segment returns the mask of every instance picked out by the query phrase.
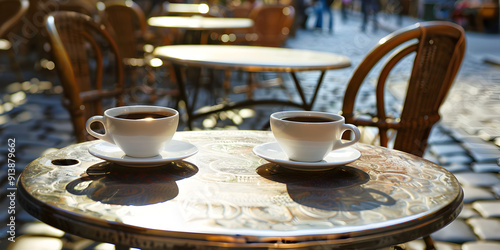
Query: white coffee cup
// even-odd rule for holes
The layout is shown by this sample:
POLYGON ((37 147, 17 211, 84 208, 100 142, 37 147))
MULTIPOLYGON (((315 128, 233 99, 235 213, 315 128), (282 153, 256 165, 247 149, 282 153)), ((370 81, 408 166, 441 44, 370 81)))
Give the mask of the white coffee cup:
POLYGON ((317 162, 323 160, 330 151, 350 146, 359 141, 360 137, 360 133, 358 128, 351 124, 345 124, 345 119, 341 116, 333 113, 309 111, 283 111, 271 114, 270 121, 271 129, 275 138, 282 149, 290 160, 304 162, 317 162), (346 142, 342 141, 342 134, 347 130, 354 132, 354 138, 346 142))
POLYGON ((94 116, 88 119, 86 125, 86 129, 89 134, 97 138, 116 145, 128 156, 141 158, 152 157, 158 155, 172 138, 178 128, 179 115, 178 111, 174 109, 165 107, 141 105, 135 106, 125 106, 108 109, 104 112, 104 116, 94 116), (101 123, 104 127, 105 133, 101 134, 91 129, 91 124, 97 122, 101 123))

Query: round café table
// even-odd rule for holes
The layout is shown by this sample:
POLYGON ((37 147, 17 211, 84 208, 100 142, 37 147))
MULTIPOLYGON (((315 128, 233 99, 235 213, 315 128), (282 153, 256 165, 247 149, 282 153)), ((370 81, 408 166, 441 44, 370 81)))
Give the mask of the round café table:
MULTIPOLYGON (((255 46, 229 45, 170 45, 157 47, 153 53, 156 57, 173 64, 180 94, 180 98, 186 105, 188 124, 190 128, 193 120, 200 117, 226 110, 257 105, 281 105, 297 107, 306 110, 311 110, 321 87, 325 74, 328 70, 343 69, 351 66, 351 62, 348 57, 332 53, 298 49, 255 46), (223 85, 227 92, 230 85, 229 73, 235 71, 241 71, 253 73, 264 72, 290 73, 295 85, 295 89, 300 97, 300 102, 292 100, 260 99, 250 97, 241 101, 230 103, 225 103, 201 110, 195 110, 197 98, 195 94, 188 94, 188 88, 180 67, 206 68, 226 71, 226 75, 223 85), (296 73, 305 71, 321 71, 313 92, 308 98, 296 73), (194 96, 193 101, 188 100, 188 96, 194 96)), ((199 87, 195 84, 195 90, 199 87)))
POLYGON ((173 28, 185 30, 192 33, 185 34, 180 40, 182 43, 197 44, 208 44, 208 37, 210 32, 217 31, 240 29, 245 29, 253 27, 254 23, 252 19, 246 18, 209 17, 206 17, 198 15, 192 16, 162 16, 152 17, 148 19, 148 25, 151 26, 161 28, 173 28))
POLYGON ((321 171, 302 171, 286 168, 260 158, 251 151, 255 146, 275 140, 269 131, 198 131, 194 132, 177 132, 173 140, 180 142, 188 142, 197 147, 198 153, 182 160, 153 167, 138 165, 127 167, 104 161, 91 155, 87 149, 103 141, 94 141, 76 144, 43 156, 28 165, 18 179, 17 195, 20 203, 30 214, 48 224, 72 234, 98 241, 129 247, 164 249, 176 247, 190 249, 298 248, 303 249, 318 247, 342 249, 372 249, 390 246, 426 236, 443 227, 455 219, 462 209, 463 192, 456 178, 444 168, 421 158, 395 150, 358 143, 352 148, 361 151, 361 157, 353 162, 321 171))
POLYGON ((216 17, 206 17, 200 16, 194 15, 196 16, 164 16, 152 17, 148 19, 148 24, 152 26, 170 28, 177 28, 197 30, 205 30, 228 29, 245 28, 249 28, 253 26, 253 20, 248 18, 238 18, 216 17))
POLYGON ((206 3, 201 4, 179 3, 171 3, 167 1, 166 1, 162 3, 162 5, 164 12, 171 14, 184 15, 203 15, 208 13, 210 8, 206 3))

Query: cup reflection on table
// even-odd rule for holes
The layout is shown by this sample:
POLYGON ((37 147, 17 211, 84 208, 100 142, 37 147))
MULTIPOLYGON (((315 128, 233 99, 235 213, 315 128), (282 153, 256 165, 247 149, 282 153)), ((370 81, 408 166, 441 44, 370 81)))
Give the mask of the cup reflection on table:
POLYGON ((304 111, 283 111, 271 114, 270 123, 272 132, 278 143, 290 160, 302 162, 317 162, 322 160, 327 156, 330 151, 350 146, 359 141, 360 137, 360 133, 357 127, 351 124, 345 124, 345 118, 336 114, 326 112, 304 111), (345 142, 341 140, 342 134, 347 130, 353 131, 354 137, 352 140, 345 142))
POLYGON ((153 157, 158 155, 168 142, 170 142, 178 127, 179 115, 178 111, 171 108, 157 106, 139 105, 134 106, 124 106, 109 109, 105 111, 103 116, 94 116, 88 119, 86 125, 86 129, 90 135, 110 143, 114 144, 124 151, 127 156, 141 158, 153 157), (104 134, 96 132, 92 128, 92 123, 101 123, 104 127, 104 134))

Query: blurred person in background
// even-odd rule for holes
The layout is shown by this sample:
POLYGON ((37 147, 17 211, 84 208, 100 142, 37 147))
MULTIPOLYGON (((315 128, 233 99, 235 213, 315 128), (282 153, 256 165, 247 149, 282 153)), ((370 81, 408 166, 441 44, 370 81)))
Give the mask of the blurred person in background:
POLYGON ((328 16, 328 27, 329 33, 333 33, 333 13, 331 7, 332 4, 334 0, 317 0, 315 3, 315 9, 316 23, 315 27, 316 29, 321 31, 323 28, 323 21, 324 13, 326 12, 328 16))
POLYGON ((373 23, 373 29, 375 33, 378 29, 377 13, 378 13, 380 6, 379 0, 361 0, 361 8, 363 16, 363 18, 361 30, 365 32, 370 18, 371 16, 373 23))

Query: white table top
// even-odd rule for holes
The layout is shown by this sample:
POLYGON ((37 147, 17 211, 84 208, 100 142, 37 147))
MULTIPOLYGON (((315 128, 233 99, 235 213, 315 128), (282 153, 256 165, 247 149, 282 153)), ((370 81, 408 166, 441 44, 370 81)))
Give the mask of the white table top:
POLYGON ((214 17, 193 16, 189 17, 183 16, 162 16, 158 17, 152 17, 148 19, 148 24, 152 26, 170 28, 178 28, 196 30, 203 30, 226 29, 245 28, 249 28, 253 26, 253 20, 248 18, 236 18, 214 17))
POLYGON ((345 68, 351 66, 350 61, 347 57, 331 53, 308 50, 269 47, 251 46, 225 45, 170 45, 155 48, 154 55, 172 62, 189 66, 209 66, 214 68, 231 69, 236 69, 256 72, 261 71, 292 72, 310 70, 325 70, 345 68))
POLYGON ((169 13, 173 13, 194 14, 207 14, 209 11, 209 6, 206 4, 197 4, 177 3, 170 3, 167 1, 163 3, 164 9, 169 13))

